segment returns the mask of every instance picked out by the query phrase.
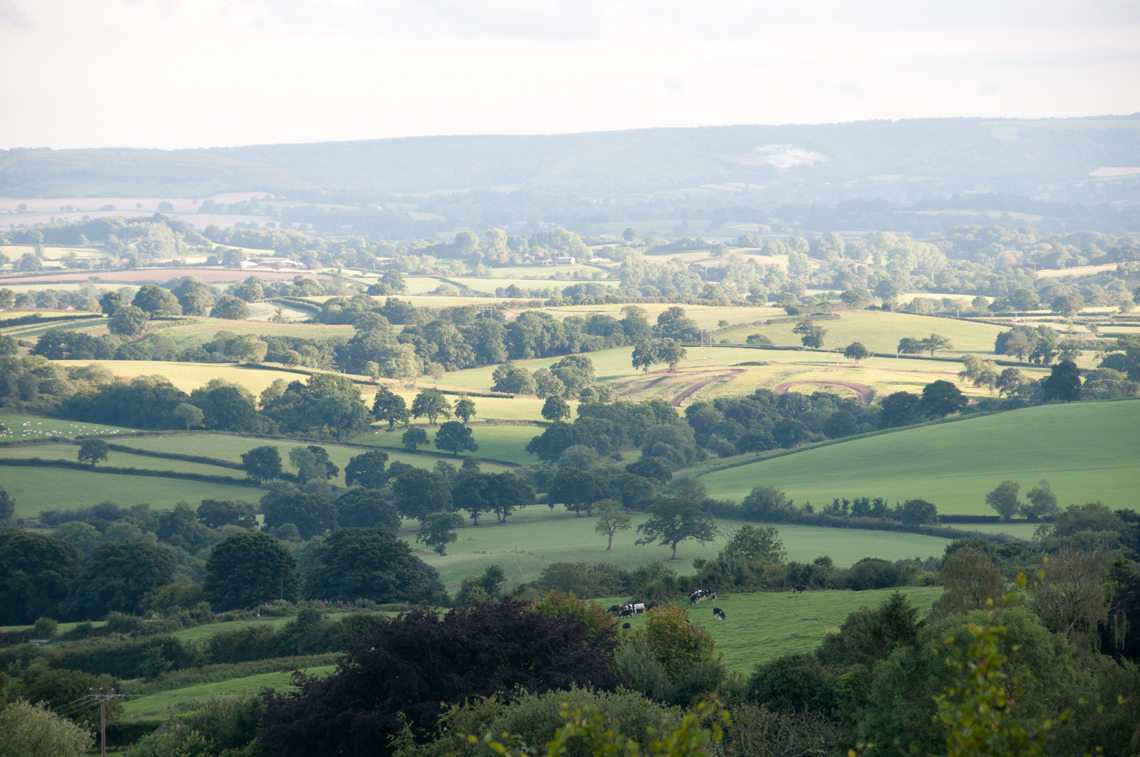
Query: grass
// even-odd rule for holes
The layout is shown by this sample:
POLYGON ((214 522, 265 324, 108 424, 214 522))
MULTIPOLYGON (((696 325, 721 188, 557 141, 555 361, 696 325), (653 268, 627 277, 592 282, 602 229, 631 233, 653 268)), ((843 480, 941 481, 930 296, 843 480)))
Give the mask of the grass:
POLYGON ((1132 506, 1140 483, 1140 436, 1140 399, 1113 402, 1049 405, 905 430, 807 450, 702 475, 710 496, 740 501, 757 484, 777 486, 802 504, 807 499, 819 506, 836 497, 881 496, 895 502, 919 497, 933 502, 946 514, 993 515, 985 503, 985 495, 1007 478, 1021 483, 1023 495, 1041 479, 1049 479, 1061 505, 1099 500, 1114 509, 1132 506))
POLYGON ((135 430, 122 427, 82 423, 36 416, 0 413, 0 422, 9 428, 9 433, 0 433, 0 440, 31 439, 51 436, 64 437, 74 437, 80 435, 96 435, 111 436, 132 434, 135 430))
MULTIPOLYGON (((200 463, 143 456, 113 450, 108 453, 107 461, 98 465, 102 466, 178 472, 230 477, 236 480, 245 480, 244 471, 200 463)), ((0 457, 10 459, 20 459, 37 458, 53 460, 77 461, 78 446, 53 444, 0 448, 0 457)), ((137 439, 124 441, 140 441, 137 439)))
MULTIPOLYGON (((458 541, 448 546, 444 558, 422 549, 409 532, 403 534, 421 559, 439 571, 449 591, 455 592, 463 578, 480 574, 487 565, 497 564, 503 567, 510 585, 536 580, 546 565, 555 562, 611 562, 627 570, 670 557, 670 548, 653 545, 636 545, 637 534, 635 529, 615 534, 613 551, 606 551, 606 539, 594 532, 596 518, 574 517, 558 505, 552 513, 545 505, 532 505, 514 514, 504 526, 484 517, 478 527, 467 526, 457 532, 458 541)), ((941 555, 947 543, 945 539, 912 534, 781 525, 778 529, 789 560, 808 561, 823 555, 830 555, 837 566, 846 567, 867 556, 894 560, 941 555)), ((690 541, 679 546, 677 563, 667 563, 680 573, 690 573, 695 558, 713 559, 725 543, 722 534, 704 546, 690 541)), ((740 522, 722 520, 717 523, 721 528, 742 526, 740 522)), ((634 514, 633 521, 635 527, 647 520, 646 514, 634 514)))
MULTIPOLYGON (((472 454, 485 459, 499 460, 519 464, 538 464, 538 458, 524 450, 528 442, 544 430, 540 427, 533 425, 481 425, 476 423, 471 426, 473 438, 479 446, 478 450, 472 454)), ((381 432, 357 437, 354 442, 373 445, 388 450, 403 450, 400 440, 403 431, 398 425, 394 432, 386 432, 387 425, 383 424, 381 432)), ((430 443, 434 443, 436 429, 426 428, 430 443)))
MULTIPOLYGON (((180 434, 167 437, 150 437, 131 440, 131 446, 143 449, 184 454, 208 456, 240 463, 241 455, 258 446, 274 446, 279 449, 286 472, 295 471, 289 462, 289 452, 293 447, 315 444, 325 448, 331 461, 339 467, 342 473, 330 482, 340 486, 344 485, 343 470, 352 457, 365 453, 367 449, 311 440, 277 440, 245 437, 224 434, 203 433, 199 434, 180 434)), ((444 459, 458 466, 463 460, 450 455, 409 454, 405 452, 388 451, 389 463, 398 461, 418 467, 433 467, 438 460, 444 459)), ((499 472, 506 468, 487 463, 483 470, 490 472, 499 472)), ((156 459, 161 464, 169 461, 156 459)))
POLYGON ((218 331, 227 331, 240 335, 298 337, 317 339, 337 337, 350 338, 354 332, 352 325, 331 325, 311 323, 275 323, 263 321, 238 321, 200 317, 195 317, 195 323, 163 329, 158 332, 184 347, 201 345, 212 341, 218 331))
MULTIPOLYGON (((291 673, 283 671, 238 678, 220 682, 200 684, 124 700, 123 711, 128 717, 137 718, 168 714, 190 702, 206 700, 215 695, 232 695, 244 690, 256 692, 264 688, 286 689, 292 686, 291 673)), ((313 675, 327 675, 336 669, 334 665, 302 669, 307 673, 313 675)))
POLYGON ((54 509, 71 510, 107 502, 114 502, 125 507, 145 503, 156 509, 169 509, 181 501, 196 503, 204 499, 235 500, 255 503, 265 492, 259 488, 154 477, 145 477, 41 467, 17 468, 0 468, 4 489, 16 499, 19 518, 37 517, 43 510, 54 509))
MULTIPOLYGON (((1006 329, 995 325, 964 320, 937 318, 894 312, 868 311, 847 311, 839 314, 839 320, 820 321, 816 324, 827 330, 825 338, 839 338, 841 348, 857 340, 873 352, 894 354, 902 337, 923 338, 935 332, 951 340, 953 348, 941 354, 992 353, 997 334, 1006 329)), ((767 336, 778 346, 800 346, 800 336, 791 332, 796 323, 790 322, 716 333, 716 339, 726 338, 742 341, 747 334, 757 333, 767 336)))
MULTIPOLYGON (((801 595, 794 595, 789 592, 733 594, 720 596, 714 605, 724 611, 726 618, 723 622, 714 619, 712 611, 714 604, 706 601, 688 610, 691 621, 710 630, 716 642, 715 652, 723 654, 723 663, 730 670, 748 675, 757 663, 788 654, 808 652, 819 647, 826 635, 837 631, 849 615, 865 607, 876 607, 892 594, 893 589, 860 592, 827 590, 807 592, 801 595)), ((942 592, 942 587, 906 587, 901 590, 918 610, 921 618, 942 592)), ((644 624, 647 615, 639 614, 627 619, 634 630, 644 624)), ((609 606, 611 600, 599 600, 609 606)))

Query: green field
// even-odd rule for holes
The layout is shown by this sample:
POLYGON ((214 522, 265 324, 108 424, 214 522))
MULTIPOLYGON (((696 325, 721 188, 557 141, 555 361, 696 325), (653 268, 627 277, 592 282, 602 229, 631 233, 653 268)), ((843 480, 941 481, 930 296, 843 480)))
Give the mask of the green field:
MULTIPOLYGON (((473 439, 479 445, 479 449, 471 454, 480 458, 504 461, 519 464, 538 464, 538 459, 524 449, 530 440, 542 433, 543 428, 533 425, 482 425, 474 422, 471 426, 473 439)), ((401 438, 402 430, 398 425, 395 431, 389 432, 385 423, 381 432, 357 437, 353 442, 372 445, 389 450, 402 450, 401 438)), ((433 445, 437 429, 425 428, 430 441, 433 445)))
POLYGON ((122 427, 83 423, 44 417, 15 414, 0 413, 0 422, 9 428, 9 432, 0 434, 0 440, 32 439, 50 436, 71 437, 82 435, 94 435, 113 436, 123 434, 133 434, 134 430, 122 427))
MULTIPOLYGON (((281 689, 291 686, 291 672, 282 672, 255 675, 218 682, 201 684, 123 700, 123 712, 130 718, 161 716, 177 711, 178 707, 194 701, 206 700, 215 695, 235 694, 241 691, 257 692, 266 687, 281 689)), ((307 673, 314 675, 327 675, 336 668, 331 665, 302 669, 307 673)))
POLYGON ((307 380, 307 374, 262 367, 227 363, 185 363, 165 361, 68 360, 59 360, 52 363, 68 366, 102 365, 117 377, 128 379, 146 375, 162 375, 182 391, 189 392, 206 385, 211 379, 220 378, 245 387, 257 395, 279 378, 286 381, 307 380))
MULTIPOLYGON (((215 476, 225 476, 238 481, 245 481, 246 477, 243 471, 201 463, 137 455, 126 452, 113 450, 108 453, 108 459, 97 466, 162 471, 170 471, 215 476)), ((24 446, 0 448, 0 458, 13 459, 24 459, 35 458, 76 462, 79 449, 79 445, 63 444, 39 444, 24 446)), ((141 440, 119 440, 119 441, 136 442, 141 440)))
POLYGON ((87 472, 46 467, 1 467, 0 474, 3 488, 16 499, 19 518, 37 517, 41 511, 52 509, 71 510, 107 502, 114 502, 124 507, 145 503, 156 509, 169 509, 179 502, 196 503, 204 499, 233 500, 255 502, 264 494, 264 490, 254 487, 199 482, 176 479, 87 472))
MULTIPOLYGON (((996 325, 946 318, 938 318, 893 312, 871 311, 850 311, 840 313, 839 320, 818 321, 817 325, 827 330, 825 338, 839 338, 841 347, 857 340, 873 352, 894 354, 902 337, 923 338, 935 332, 948 338, 954 347, 940 354, 993 353, 996 335, 1005 329, 996 325)), ((796 346, 801 343, 799 335, 793 333, 794 322, 719 331, 715 335, 717 340, 724 338, 743 342, 747 334, 758 333, 767 336, 778 346, 796 346)))
MULTIPOLYGON (((716 642, 715 651, 723 654, 725 667, 748 675, 757 662, 797 652, 807 652, 817 648, 828 633, 837 632, 848 615, 864 607, 876 607, 894 591, 884 590, 858 592, 823 590, 794 595, 789 592, 769 593, 725 594, 714 603, 706 601, 688 610, 692 622, 710 629, 716 642), (714 606, 723 610, 726 616, 724 621, 716 621, 711 613, 714 606)), ((941 587, 906 587, 901 590, 919 610, 920 618, 943 592, 941 587)), ((644 623, 646 615, 638 614, 628 620, 635 629, 644 623)), ((612 600, 597 600, 609 606, 612 600)))
MULTIPOLYGON (((421 548, 410 534, 403 534, 421 559, 439 571, 448 590, 454 592, 463 578, 480 574, 487 565, 498 564, 505 570, 509 587, 536 579, 546 565, 554 562, 613 563, 627 570, 670 557, 670 548, 653 545, 638 546, 636 529, 615 534, 613 550, 607 552, 605 538, 595 533, 595 518, 576 518, 559 505, 552 513, 546 505, 532 505, 511 516, 506 525, 496 524, 493 517, 481 519, 479 527, 468 526, 457 531, 458 541, 448 546, 446 556, 442 557, 421 548)), ((804 562, 828 554, 838 567, 846 567, 865 557, 879 557, 892 560, 941 555, 948 540, 913 534, 786 525, 778 525, 778 529, 789 559, 804 562)), ((667 563, 680 573, 689 573, 695 558, 713 559, 724 545, 724 534, 719 534, 715 541, 702 545, 689 541, 679 546, 677 563, 667 563)), ((745 525, 737 521, 717 520, 721 529, 745 525)), ((646 521, 647 515, 638 513, 633 516, 634 527, 646 521)))
POLYGON ((946 514, 993 515, 985 503, 985 495, 1007 478, 1021 483, 1023 495, 1041 479, 1050 481, 1061 505, 1099 500, 1113 509, 1133 507, 1140 487, 1140 400, 1043 406, 899 431, 798 452, 702 475, 710 496, 740 501, 755 485, 777 486, 798 502, 811 501, 818 507, 836 497, 881 496, 895 502, 918 497, 935 503, 946 514))

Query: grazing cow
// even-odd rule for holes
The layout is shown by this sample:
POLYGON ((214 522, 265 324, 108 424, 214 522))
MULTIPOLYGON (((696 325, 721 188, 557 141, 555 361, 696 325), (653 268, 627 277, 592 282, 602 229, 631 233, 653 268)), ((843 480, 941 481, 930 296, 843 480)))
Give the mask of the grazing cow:
POLYGON ((690 594, 690 602, 691 606, 696 604, 711 596, 715 598, 715 594, 709 590, 698 589, 690 594))
POLYGON ((635 614, 638 613, 644 613, 646 610, 646 605, 643 603, 632 604, 632 610, 635 614))
POLYGON ((607 612, 614 614, 617 614, 623 607, 619 605, 615 605, 608 608, 607 612))
POLYGON ((718 620, 725 620, 725 613, 719 608, 714 608, 713 610, 714 618, 718 620))
POLYGON ((801 594, 805 591, 807 587, 798 585, 792 587, 792 594, 801 594))
POLYGON ((619 617, 623 618, 632 616, 634 614, 634 610, 632 608, 623 609, 619 614, 619 617))
POLYGON ((646 604, 646 610, 652 610, 658 607, 658 603, 654 602, 649 602, 651 603, 646 604))
POLYGON ((628 622, 622 624, 622 628, 625 630, 630 630, 632 625, 628 622))

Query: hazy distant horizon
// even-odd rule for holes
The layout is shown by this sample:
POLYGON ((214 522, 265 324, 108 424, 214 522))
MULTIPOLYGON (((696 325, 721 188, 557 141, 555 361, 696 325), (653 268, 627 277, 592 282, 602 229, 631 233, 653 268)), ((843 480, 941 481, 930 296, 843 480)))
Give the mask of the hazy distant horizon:
POLYGON ((0 147, 183 149, 460 135, 548 135, 694 126, 817 124, 926 118, 1060 118, 1140 111, 1140 4, 1123 0, 995 3, 969 0, 953 5, 882 0, 857 6, 828 0, 792 4, 732 0, 702 8, 676 0, 556 0, 543 4, 512 0, 476 3, 454 0, 124 0, 0 0, 0 39, 11 73, 0 82, 7 117, 0 124, 0 147))

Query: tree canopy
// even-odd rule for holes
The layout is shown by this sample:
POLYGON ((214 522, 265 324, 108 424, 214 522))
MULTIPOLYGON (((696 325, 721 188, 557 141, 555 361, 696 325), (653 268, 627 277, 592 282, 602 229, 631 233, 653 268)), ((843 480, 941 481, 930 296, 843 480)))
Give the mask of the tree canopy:
POLYGON ((287 547, 277 539, 265 533, 243 533, 232 535, 213 547, 206 564, 206 575, 202 591, 215 611, 250 608, 260 603, 281 599, 296 601, 301 597, 301 578, 297 568, 297 559, 287 547))
POLYGON ((333 533, 317 550, 318 565, 305 579, 305 595, 314 599, 338 599, 348 601, 368 599, 382 604, 400 602, 413 603, 438 601, 443 595, 443 585, 437 572, 411 553, 411 548, 388 529, 368 528, 346 528, 333 533))

